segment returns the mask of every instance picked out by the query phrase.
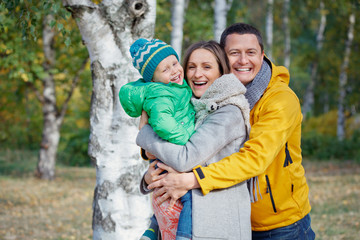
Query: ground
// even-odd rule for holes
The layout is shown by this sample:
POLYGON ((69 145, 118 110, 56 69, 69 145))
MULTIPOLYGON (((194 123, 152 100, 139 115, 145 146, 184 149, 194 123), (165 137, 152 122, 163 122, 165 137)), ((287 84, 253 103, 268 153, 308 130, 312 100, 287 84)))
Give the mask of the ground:
MULTIPOLYGON (((54 181, 48 182, 35 179, 31 173, 21 174, 17 172, 4 171, 8 165, 0 160, 0 199, 0 239, 7 240, 20 240, 79 239, 92 239, 91 223, 92 219, 92 202, 95 183, 95 169, 90 167, 86 168, 66 167, 57 167, 57 177, 54 181)), ((304 161, 307 179, 310 189, 310 194, 312 226, 316 234, 316 239, 360 239, 360 163, 353 162, 325 161, 304 161)))

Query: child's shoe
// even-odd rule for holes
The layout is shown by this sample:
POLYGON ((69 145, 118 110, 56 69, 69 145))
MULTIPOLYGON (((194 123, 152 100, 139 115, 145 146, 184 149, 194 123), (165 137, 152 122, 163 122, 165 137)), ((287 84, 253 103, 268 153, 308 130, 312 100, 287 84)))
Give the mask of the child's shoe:
POLYGON ((147 229, 141 237, 140 240, 157 240, 157 236, 154 229, 150 228, 148 229, 147 229))

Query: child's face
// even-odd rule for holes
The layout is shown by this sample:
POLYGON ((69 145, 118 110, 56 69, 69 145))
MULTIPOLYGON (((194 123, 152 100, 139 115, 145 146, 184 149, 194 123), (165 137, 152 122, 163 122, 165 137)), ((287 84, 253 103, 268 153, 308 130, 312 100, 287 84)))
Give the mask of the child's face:
POLYGON ((156 82, 161 82, 167 84, 171 82, 181 85, 183 84, 184 72, 182 66, 174 55, 170 55, 164 59, 160 62, 155 70, 153 77, 153 81, 156 82))

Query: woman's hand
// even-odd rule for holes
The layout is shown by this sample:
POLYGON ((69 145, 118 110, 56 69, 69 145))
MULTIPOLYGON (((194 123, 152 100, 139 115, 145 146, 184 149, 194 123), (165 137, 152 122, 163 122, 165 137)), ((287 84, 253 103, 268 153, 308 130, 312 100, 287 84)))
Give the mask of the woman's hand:
POLYGON ((143 110, 140 118, 139 129, 140 131, 141 129, 144 125, 148 124, 148 118, 149 118, 147 113, 143 110))
POLYGON ((160 196, 159 199, 159 204, 160 204, 170 198, 169 208, 172 208, 176 201, 181 197, 186 194, 188 190, 200 187, 195 176, 193 172, 186 173, 182 173, 178 172, 172 168, 162 163, 158 163, 158 169, 165 170, 169 172, 159 176, 159 179, 155 181, 148 186, 148 189, 152 189, 156 188, 154 191, 154 197, 160 196))
MULTIPOLYGON (((163 175, 160 175, 163 170, 164 169, 159 168, 155 168, 155 165, 160 162, 156 160, 157 161, 154 161, 149 165, 148 170, 145 175, 144 178, 145 182, 149 185, 158 180, 164 177, 163 175)), ((148 185, 148 189, 150 189, 149 187, 148 185)))

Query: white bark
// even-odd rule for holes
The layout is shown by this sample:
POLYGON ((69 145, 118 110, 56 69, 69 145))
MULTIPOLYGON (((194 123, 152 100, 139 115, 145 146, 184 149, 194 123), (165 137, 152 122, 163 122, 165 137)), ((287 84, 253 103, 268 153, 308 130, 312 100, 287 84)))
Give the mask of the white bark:
POLYGON ((266 47, 267 45, 266 53, 269 59, 273 60, 272 57, 273 39, 273 6, 274 0, 268 0, 267 7, 266 26, 266 47))
POLYGON ((289 20, 290 4, 290 0, 284 0, 284 5, 283 10, 284 8, 283 26, 285 35, 285 39, 284 58, 284 65, 288 70, 290 67, 290 62, 291 44, 290 27, 289 20))
POLYGON ((305 119, 313 114, 313 108, 315 100, 314 97, 314 93, 316 84, 316 80, 318 68, 319 59, 319 55, 322 48, 326 23, 326 13, 325 6, 323 1, 321 1, 320 4, 320 22, 317 34, 316 41, 316 55, 314 60, 311 66, 311 76, 309 84, 307 87, 304 99, 303 107, 302 107, 304 119, 305 119))
POLYGON ((50 23, 55 19, 51 14, 44 17, 43 24, 43 30, 42 35, 44 56, 45 58, 43 65, 44 72, 46 72, 46 77, 42 78, 43 88, 43 93, 41 94, 33 83, 28 82, 29 87, 33 90, 42 106, 43 114, 43 121, 42 138, 39 153, 39 155, 36 172, 37 177, 46 180, 53 180, 55 177, 56 156, 60 138, 60 129, 62 125, 70 99, 78 83, 80 74, 84 69, 88 59, 85 59, 72 80, 70 91, 67 92, 66 98, 61 107, 57 108, 56 89, 54 77, 52 71, 55 67, 56 57, 54 43, 56 35, 55 29, 50 27, 50 23))
POLYGON ((226 27, 227 23, 227 14, 232 4, 232 1, 234 0, 215 0, 214 13, 214 39, 219 42, 222 33, 226 27))
POLYGON ((172 15, 171 20, 172 24, 171 41, 171 45, 177 53, 179 57, 180 58, 181 58, 182 52, 183 32, 183 28, 185 11, 186 5, 185 0, 172 0, 172 15))
POLYGON ((345 137, 345 113, 344 115, 345 107, 346 92, 347 76, 347 70, 348 68, 352 42, 354 38, 355 12, 354 14, 354 11, 350 14, 349 19, 349 25, 347 37, 347 40, 345 44, 345 53, 343 62, 341 66, 339 80, 339 91, 338 108, 337 131, 337 136, 338 140, 343 140, 345 137))
POLYGON ((147 165, 139 156, 140 149, 135 145, 135 138, 138 131, 137 121, 127 116, 121 107, 118 95, 120 87, 130 81, 136 80, 140 75, 132 65, 129 50, 130 45, 139 37, 152 38, 154 30, 156 9, 156 0, 105 0, 97 5, 88 0, 63 0, 64 6, 73 13, 90 56, 93 86, 91 105, 89 154, 96 167, 97 180, 94 193, 93 212, 93 239, 110 239, 125 240, 138 239, 146 228, 151 214, 151 210, 148 196, 141 195, 138 186, 142 175, 147 165))
POLYGON ((37 176, 42 179, 49 180, 53 180, 55 176, 55 169, 56 157, 60 136, 60 127, 62 120, 57 117, 56 99, 55 88, 55 82, 51 70, 55 64, 55 51, 54 46, 55 31, 48 24, 53 20, 53 16, 49 15, 44 17, 43 28, 43 48, 45 59, 43 66, 44 70, 48 75, 42 80, 43 86, 42 106, 43 114, 43 122, 42 139, 40 147, 38 163, 37 164, 37 176))

